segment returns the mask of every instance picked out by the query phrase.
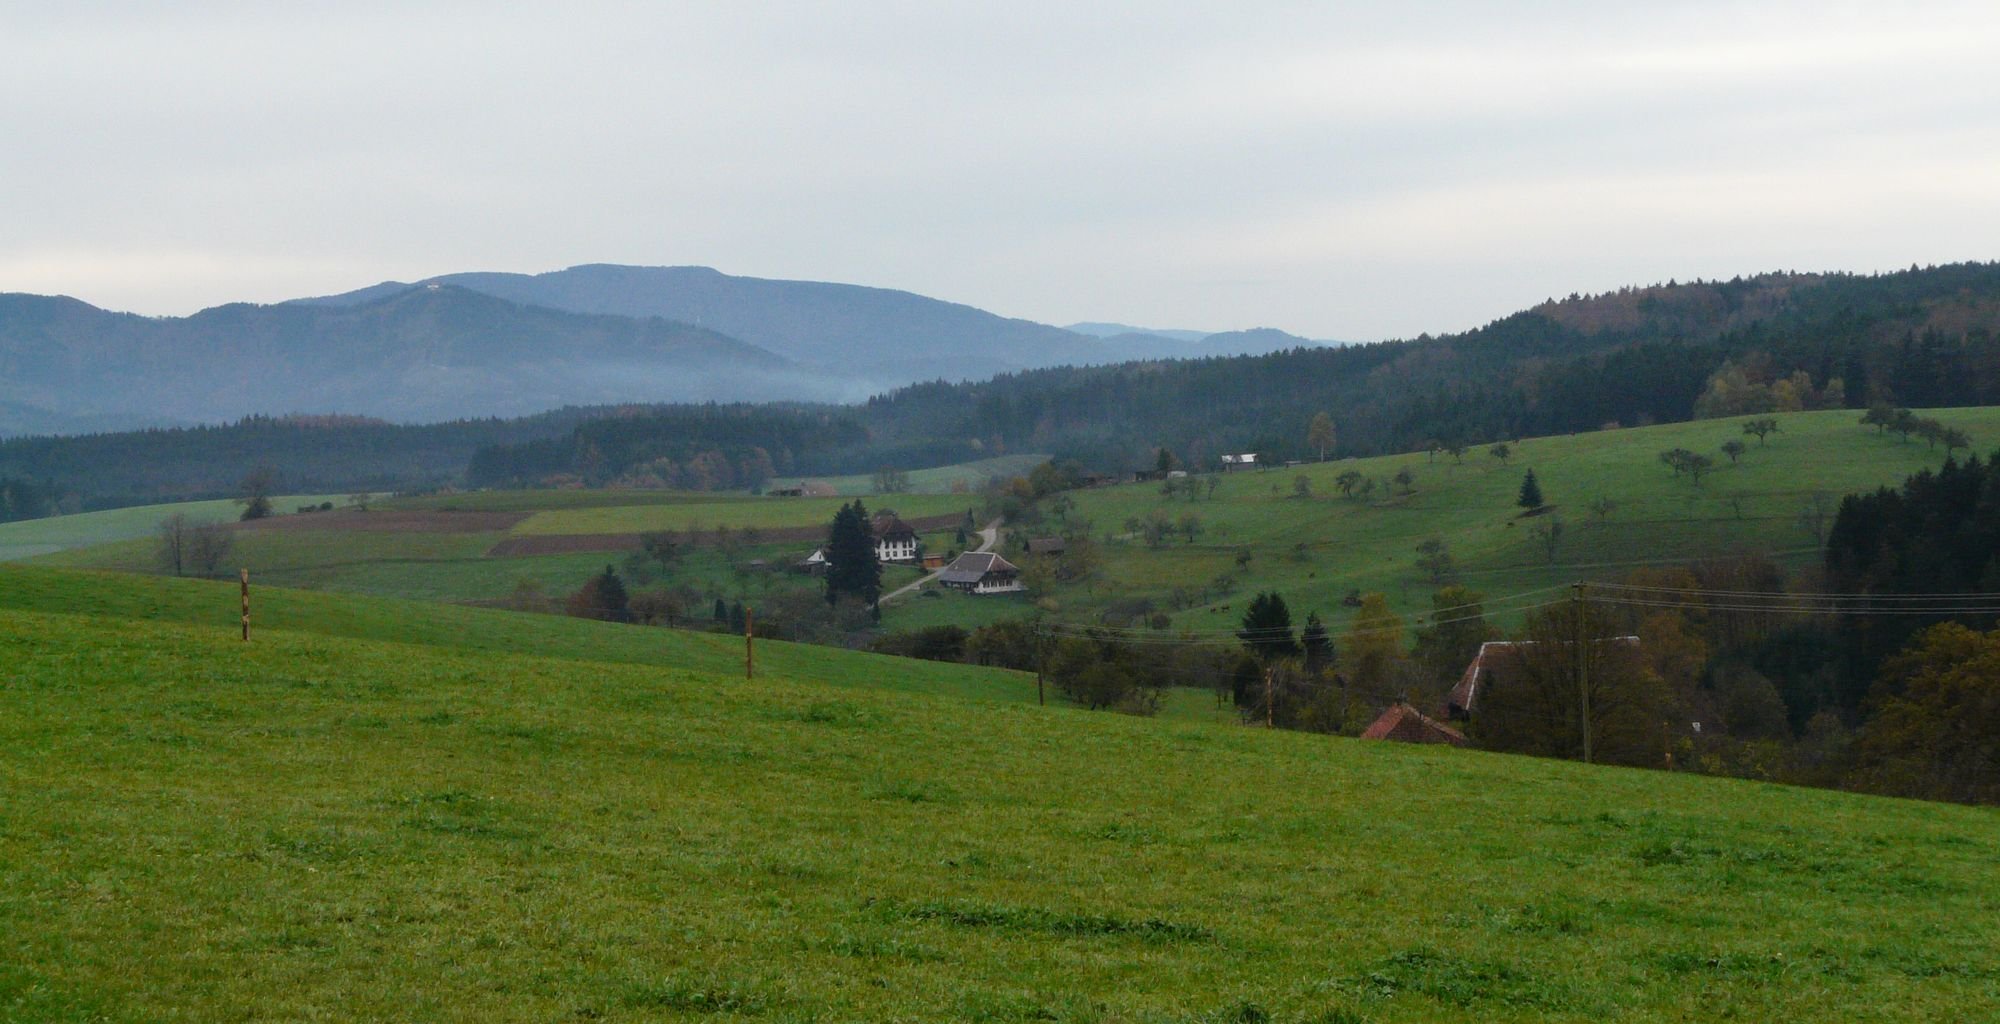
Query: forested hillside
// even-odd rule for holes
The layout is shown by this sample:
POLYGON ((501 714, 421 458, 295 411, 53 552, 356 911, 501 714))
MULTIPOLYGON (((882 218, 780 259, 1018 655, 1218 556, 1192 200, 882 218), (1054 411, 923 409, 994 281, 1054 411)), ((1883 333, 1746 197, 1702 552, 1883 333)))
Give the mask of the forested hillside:
MULTIPOLYGON (((900 388, 856 406, 763 406, 772 423, 801 415, 830 427, 820 437, 705 441, 705 406, 654 407, 652 414, 600 429, 617 436, 559 438, 585 417, 445 429, 462 439, 442 447, 424 430, 374 430, 364 440, 377 462, 367 465, 317 450, 327 435, 258 447, 253 458, 311 475, 299 487, 416 486, 446 482, 538 484, 551 478, 596 483, 660 474, 645 465, 669 459, 677 471, 703 452, 717 452, 735 468, 699 479, 737 479, 752 448, 763 448, 777 474, 828 474, 941 465, 1016 451, 1048 452, 1108 472, 1154 467, 1162 445, 1191 467, 1211 466, 1225 452, 1258 450, 1267 460, 1319 456, 1305 429, 1317 413, 1328 413, 1335 428, 1328 455, 1367 455, 1715 416, 1887 403, 1918 407, 2000 404, 2000 264, 1961 264, 1870 276, 1777 274, 1720 282, 1671 284, 1553 300, 1464 334, 1338 347, 1297 348, 1259 356, 1149 361, 1016 372, 973 384, 939 381, 900 388)), ((57 494, 176 496, 215 492, 214 480, 245 472, 250 455, 234 427, 172 435, 172 463, 157 458, 159 441, 130 437, 0 443, 0 472, 57 494), (203 482, 175 484, 177 468, 191 465, 203 482)), ((412 294, 375 297, 375 303, 438 301, 412 294)), ((521 309, 483 295, 463 300, 521 309)), ((230 316, 277 316, 274 311, 245 309, 230 316)), ((739 427, 764 416, 742 407, 739 427)))
POLYGON ((1872 398, 1922 408, 2000 403, 2000 264, 1963 264, 1873 276, 1776 274, 1724 282, 1673 284, 1548 302, 1465 334, 1247 357, 1034 371, 974 384, 919 384, 870 401, 869 420, 900 436, 978 437, 1120 467, 1150 465, 1152 445, 1167 445, 1193 465, 1239 449, 1287 458, 1307 455, 1306 424, 1320 410, 1332 414, 1341 454, 1363 454, 1595 429, 1609 423, 1630 425, 1809 407, 1814 401, 1855 407, 1872 398), (1717 373, 1744 386, 1701 403, 1717 373), (1772 387, 1801 373, 1810 378, 1811 390, 1772 387))
POLYGON ((582 420, 614 414, 616 410, 571 408, 520 419, 465 420, 413 427, 357 417, 247 417, 233 424, 66 437, 26 437, 0 441, 0 521, 155 501, 234 496, 245 473, 262 466, 277 470, 280 488, 330 492, 413 489, 459 481, 472 454, 482 447, 562 435, 582 420))

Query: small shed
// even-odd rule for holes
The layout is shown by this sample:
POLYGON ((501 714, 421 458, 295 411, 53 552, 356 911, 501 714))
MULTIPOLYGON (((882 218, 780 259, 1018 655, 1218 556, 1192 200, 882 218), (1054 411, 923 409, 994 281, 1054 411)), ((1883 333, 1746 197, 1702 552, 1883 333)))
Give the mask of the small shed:
POLYGON ((1028 554, 1035 556, 1063 555, 1067 549, 1067 542, 1065 538, 1059 537, 1032 538, 1028 541, 1026 547, 1028 554))
POLYGON ((824 549, 816 549, 803 559, 794 564, 793 569, 798 572, 814 575, 819 575, 825 572, 827 565, 824 549))
POLYGON ((1466 746, 1469 742, 1464 734, 1423 714, 1406 701, 1400 701, 1386 710, 1361 734, 1361 738, 1414 743, 1446 744, 1454 746, 1466 746))
POLYGON ((796 485, 767 491, 768 495, 782 497, 833 497, 838 495, 838 490, 831 485, 821 481, 802 481, 796 485))
POLYGON ((1250 453, 1226 454, 1222 456, 1223 467, 1225 471, 1233 471, 1256 468, 1258 464, 1258 453, 1250 453))

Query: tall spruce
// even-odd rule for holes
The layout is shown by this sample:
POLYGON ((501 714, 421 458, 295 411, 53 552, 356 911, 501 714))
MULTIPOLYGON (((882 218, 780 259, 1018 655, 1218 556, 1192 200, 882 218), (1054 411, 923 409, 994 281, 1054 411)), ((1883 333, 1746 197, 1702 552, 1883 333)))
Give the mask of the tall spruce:
POLYGON ((829 604, 836 604, 842 596, 852 596, 872 606, 879 599, 881 584, 881 568, 867 511, 859 499, 837 510, 830 528, 825 552, 826 564, 826 598, 829 604))
POLYGON ((1545 503, 1542 491, 1532 469, 1529 469, 1522 482, 1516 504, 1531 511, 1542 508, 1545 503))
POLYGON ((1251 601, 1242 620, 1242 628, 1236 636, 1259 661, 1269 663, 1283 658, 1300 656, 1301 648, 1292 630, 1292 621, 1288 607, 1282 596, 1274 592, 1257 594, 1251 601))

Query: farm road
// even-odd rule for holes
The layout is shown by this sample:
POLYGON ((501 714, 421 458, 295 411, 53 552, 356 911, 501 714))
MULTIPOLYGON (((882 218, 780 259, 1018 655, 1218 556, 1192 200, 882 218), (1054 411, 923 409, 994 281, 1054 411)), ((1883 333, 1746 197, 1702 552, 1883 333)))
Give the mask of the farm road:
MULTIPOLYGON (((998 530, 1001 524, 1000 519, 995 519, 979 531, 981 542, 979 546, 972 550, 977 553, 991 550, 998 542, 998 530)), ((914 582, 882 596, 877 603, 886 602, 915 591, 938 576, 940 572, 933 572, 914 582)))

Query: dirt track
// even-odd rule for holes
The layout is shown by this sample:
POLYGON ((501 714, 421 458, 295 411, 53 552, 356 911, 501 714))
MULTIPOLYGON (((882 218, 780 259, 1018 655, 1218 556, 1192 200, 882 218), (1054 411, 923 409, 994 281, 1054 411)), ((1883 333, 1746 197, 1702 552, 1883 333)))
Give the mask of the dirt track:
MULTIPOLYGON (((640 545, 640 535, 636 533, 612 534, 565 534, 506 537, 487 552, 487 557, 519 557, 596 552, 623 552, 637 549, 640 545)), ((759 530, 759 543, 794 543, 804 546, 820 543, 827 533, 824 526, 759 530)), ((906 518, 905 522, 920 533, 952 527, 962 519, 959 515, 948 514, 939 516, 906 518)), ((711 546, 714 542, 714 533, 706 531, 698 534, 679 531, 675 534, 684 543, 711 546)))

